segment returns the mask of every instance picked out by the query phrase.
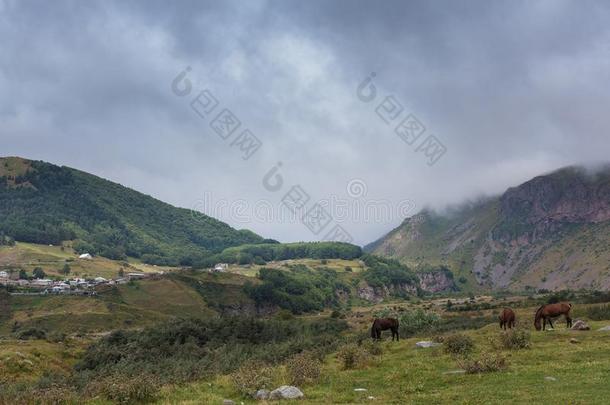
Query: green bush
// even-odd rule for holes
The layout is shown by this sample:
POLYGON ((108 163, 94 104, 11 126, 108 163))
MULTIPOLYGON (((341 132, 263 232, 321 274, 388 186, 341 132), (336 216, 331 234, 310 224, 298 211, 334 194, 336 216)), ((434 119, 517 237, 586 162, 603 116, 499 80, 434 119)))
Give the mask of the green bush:
POLYGON ((318 360, 314 354, 305 352, 297 355, 288 360, 286 364, 286 368, 290 383, 290 384, 298 386, 305 384, 310 384, 315 382, 320 378, 322 364, 319 359, 318 360))
POLYGON ((529 348, 530 346, 530 333, 528 330, 521 328, 516 328, 503 331, 500 335, 500 343, 503 348, 515 350, 529 348))
POLYGON ((121 404, 129 404, 141 402, 151 402, 157 396, 159 389, 159 381, 149 375, 140 375, 136 378, 117 374, 107 376, 103 378, 94 380, 88 384, 85 390, 86 396, 93 397, 100 396, 110 401, 121 404))
POLYGON ((610 305, 601 305, 603 306, 590 307, 585 310, 585 316, 591 320, 597 321, 606 320, 610 320, 610 305))
POLYGON ((469 336, 462 334, 452 334, 444 338, 444 351, 450 354, 457 355, 466 356, 470 354, 474 348, 474 344, 473 340, 469 336))
POLYGON ((370 355, 375 356, 381 356, 383 353, 383 348, 380 342, 371 340, 372 339, 367 339, 362 342, 362 345, 364 348, 370 355))
POLYGON ((416 309, 418 310, 404 312, 398 317, 399 321, 399 330, 402 335, 406 336, 413 335, 420 332, 424 332, 434 330, 441 322, 441 318, 437 313, 429 311, 425 311, 421 309, 416 309))
POLYGON ((341 363, 341 369, 348 370, 360 368, 364 366, 368 363, 369 357, 369 353, 361 346, 354 344, 349 344, 342 347, 337 353, 337 357, 341 363))
POLYGON ((16 334, 17 339, 21 340, 38 339, 46 339, 46 331, 35 327, 30 328, 18 331, 16 334))
POLYGON ((47 342, 48 341, 52 343, 58 343, 66 341, 67 336, 65 333, 58 331, 53 331, 46 335, 47 342))
POLYGON ((240 367, 240 368, 229 376, 236 390, 245 396, 252 396, 258 389, 273 389, 274 369, 269 366, 259 362, 249 362, 240 367))
POLYGON ((503 356, 496 354, 484 353, 476 359, 462 359, 458 360, 458 366, 466 371, 467 374, 471 374, 493 372, 501 371, 508 368, 508 362, 503 356))

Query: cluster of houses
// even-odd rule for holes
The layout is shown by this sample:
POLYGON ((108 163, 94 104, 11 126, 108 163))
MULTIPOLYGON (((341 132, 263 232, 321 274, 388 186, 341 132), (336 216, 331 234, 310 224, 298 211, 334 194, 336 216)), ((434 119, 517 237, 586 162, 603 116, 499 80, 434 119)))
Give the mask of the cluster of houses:
POLYGON ((76 278, 61 280, 54 280, 45 278, 29 280, 21 279, 15 279, 12 274, 6 271, 0 271, 0 285, 17 287, 21 290, 33 290, 39 294, 64 294, 87 295, 95 295, 94 288, 101 285, 113 285, 124 284, 132 280, 137 280, 146 278, 153 274, 147 273, 128 273, 123 277, 112 279, 108 279, 101 277, 97 277, 92 279, 76 278))

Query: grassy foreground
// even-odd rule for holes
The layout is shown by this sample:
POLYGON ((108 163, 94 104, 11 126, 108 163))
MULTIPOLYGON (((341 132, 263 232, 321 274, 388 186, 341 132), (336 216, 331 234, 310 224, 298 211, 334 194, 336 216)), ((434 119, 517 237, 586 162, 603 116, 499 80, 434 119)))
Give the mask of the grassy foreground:
MULTIPOLYGON (((301 387, 307 398, 299 403, 422 403, 492 404, 507 403, 521 404, 525 403, 548 404, 566 403, 575 404, 606 404, 610 393, 610 332, 597 331, 610 322, 590 322, 592 331, 567 331, 564 324, 556 323, 556 331, 532 332, 531 348, 519 350, 496 350, 508 358, 509 368, 505 371, 482 374, 464 374, 454 373, 459 369, 453 356, 444 353, 441 347, 425 349, 416 348, 415 343, 423 337, 406 339, 398 343, 387 341, 382 342, 383 354, 372 360, 363 368, 355 370, 342 370, 335 355, 327 356, 319 383, 301 387), (364 388, 368 391, 358 392, 354 388, 364 388), (570 338, 576 338, 579 343, 571 343, 570 338)), ((222 403, 223 399, 232 399, 237 402, 254 403, 254 401, 241 397, 232 387, 227 377, 219 377, 210 381, 203 381, 184 386, 165 389, 158 403, 169 404, 222 403)), ((467 332, 475 341, 475 356, 485 351, 493 351, 491 341, 500 334, 497 325, 489 325, 475 331, 467 332)), ((278 370, 278 383, 282 382, 282 371, 278 370)))

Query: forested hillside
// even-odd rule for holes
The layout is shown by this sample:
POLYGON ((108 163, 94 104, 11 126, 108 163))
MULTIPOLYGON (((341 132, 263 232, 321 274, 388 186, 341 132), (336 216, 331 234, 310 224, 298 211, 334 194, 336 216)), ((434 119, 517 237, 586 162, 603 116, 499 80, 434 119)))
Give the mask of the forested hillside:
POLYGON ((18 158, 0 158, 0 233, 18 241, 46 244, 58 244, 66 240, 75 240, 74 249, 115 259, 121 259, 127 256, 141 258, 148 263, 179 265, 189 265, 228 247, 262 242, 263 238, 247 230, 235 230, 225 223, 197 212, 175 207, 123 186, 71 168, 18 158))

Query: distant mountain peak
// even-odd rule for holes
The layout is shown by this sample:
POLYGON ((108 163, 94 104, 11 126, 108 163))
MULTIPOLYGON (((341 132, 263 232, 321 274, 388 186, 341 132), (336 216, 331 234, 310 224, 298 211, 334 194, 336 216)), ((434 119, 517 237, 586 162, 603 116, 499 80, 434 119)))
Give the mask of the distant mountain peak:
POLYGON ((517 186, 510 188, 500 196, 449 210, 445 213, 423 211, 405 220, 401 225, 370 245, 366 246, 365 250, 402 260, 410 264, 447 264, 458 276, 485 287, 519 288, 532 287, 555 289, 567 286, 610 289, 610 176, 610 165, 601 165, 593 169, 576 166, 565 167, 547 174, 535 177, 517 186))

